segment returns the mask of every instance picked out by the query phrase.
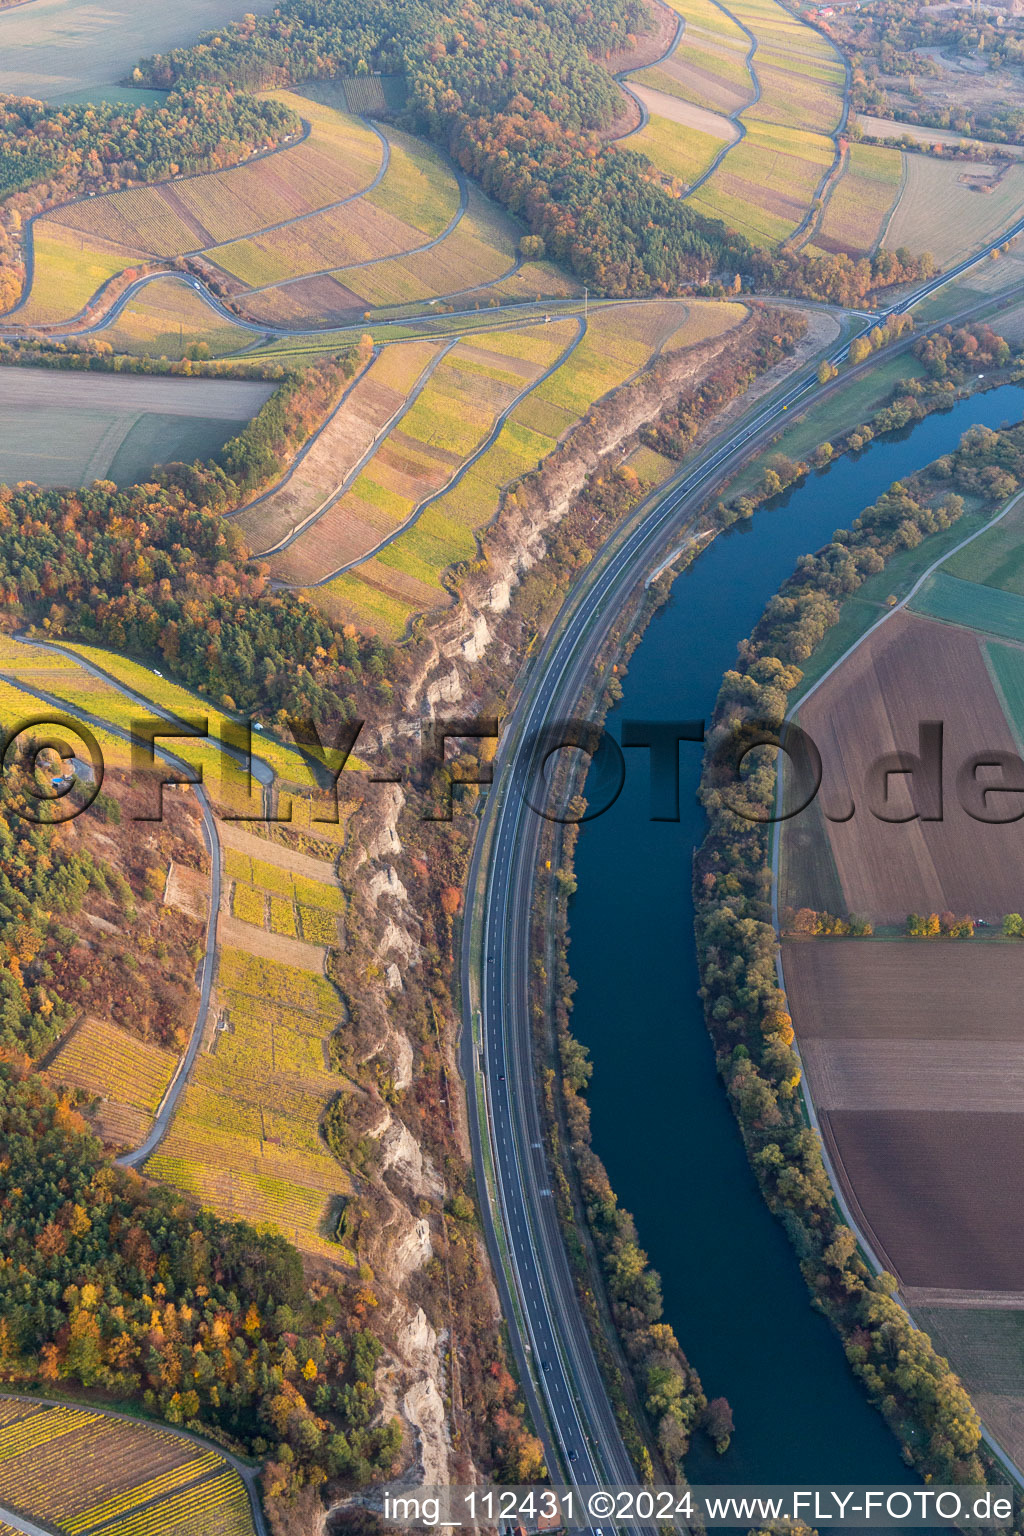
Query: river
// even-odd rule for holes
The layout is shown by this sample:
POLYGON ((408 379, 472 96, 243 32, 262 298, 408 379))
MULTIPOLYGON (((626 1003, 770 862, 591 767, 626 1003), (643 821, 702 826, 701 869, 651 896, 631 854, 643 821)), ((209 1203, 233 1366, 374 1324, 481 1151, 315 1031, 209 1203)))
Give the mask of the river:
MULTIPOLYGON (((761 1197, 716 1068, 698 996, 691 892, 692 854, 704 836, 704 817, 696 799, 701 749, 683 743, 680 752, 680 822, 650 822, 646 750, 626 749, 626 787, 611 811, 582 826, 576 856, 578 889, 570 908, 572 974, 578 982, 572 1028, 590 1050, 595 1068, 589 1093, 594 1144, 622 1204, 635 1215, 642 1244, 662 1277, 666 1315, 710 1396, 727 1396, 736 1417, 732 1446, 723 1458, 698 1434, 686 1462, 690 1481, 743 1483, 906 1482, 910 1476, 893 1437, 848 1369, 837 1333, 813 1308, 793 1248, 761 1197)), ((676 582, 670 600, 656 615, 631 660, 621 703, 609 714, 608 727, 618 738, 623 719, 710 719, 722 675, 734 663, 737 647, 800 556, 821 546, 836 527, 847 526, 892 483, 953 448, 970 425, 999 426, 1024 415, 1024 388, 1006 384, 833 463, 714 541, 676 582)))

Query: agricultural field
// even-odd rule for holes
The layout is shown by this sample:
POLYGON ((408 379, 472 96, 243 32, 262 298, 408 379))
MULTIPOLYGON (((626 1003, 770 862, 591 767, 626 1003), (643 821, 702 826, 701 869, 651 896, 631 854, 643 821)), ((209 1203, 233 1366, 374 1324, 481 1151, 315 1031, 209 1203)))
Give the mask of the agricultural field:
POLYGON ((267 93, 310 122, 309 136, 279 151, 221 171, 198 174, 150 186, 135 187, 70 204, 44 216, 36 223, 36 236, 51 229, 79 232, 87 241, 98 240, 152 256, 166 258, 230 245, 246 234, 314 214, 356 197, 374 181, 382 161, 382 146, 377 134, 355 119, 289 91, 267 93))
POLYGON ((92 99, 96 99, 97 88, 111 85, 129 73, 141 57, 193 42, 200 31, 242 18, 246 11, 261 13, 272 8, 261 0, 251 5, 242 0, 179 0, 172 6, 140 6, 133 0, 112 0, 99 8, 90 0, 35 0, 0 14, 0 91, 50 101, 88 90, 92 99))
POLYGON ((911 610, 926 617, 1015 641, 1024 641, 1024 596, 972 581, 966 581, 941 569, 931 576, 909 605, 911 610))
POLYGON ((103 1139, 125 1146, 140 1145, 151 1128, 153 1119, 174 1073, 178 1060, 173 1052, 141 1040, 108 1022, 87 1017, 68 1034, 48 1063, 47 1074, 53 1085, 82 1091, 102 1101, 91 1118, 103 1139))
POLYGON ((427 368, 436 361, 444 342, 423 341, 388 347, 375 356, 357 379, 348 386, 339 405, 278 485, 232 516, 253 551, 271 551, 342 490, 351 471, 372 450, 374 443, 401 411, 427 368))
MULTIPOLYGON (((347 1255, 333 1238, 341 1199, 349 1191, 348 1179, 319 1136, 320 1115, 345 1083, 327 1064, 327 1037, 345 1025, 341 998, 329 981, 298 966, 228 947, 221 949, 216 989, 219 1020, 212 1039, 198 1057, 167 1136, 146 1164, 146 1172, 189 1192, 223 1216, 270 1224, 307 1253, 344 1263, 347 1255)), ((280 950, 290 941, 279 937, 274 946, 280 950)))
POLYGON ((111 278, 145 260, 144 253, 114 245, 74 229, 63 226, 44 217, 33 225, 34 258, 35 262, 32 285, 26 301, 11 317, 12 322, 30 327, 46 326, 75 317, 86 307, 99 288, 111 278))
POLYGON ((833 162, 834 150, 831 140, 822 135, 786 126, 745 120, 748 135, 731 149, 711 179, 692 194, 694 207, 710 217, 720 218, 756 243, 778 244, 792 234, 806 218, 822 180, 833 162))
POLYGON ((731 8, 735 21, 710 0, 675 0, 687 26, 670 60, 637 74, 637 90, 652 113, 651 122, 621 142, 646 152, 661 171, 683 183, 693 182, 715 161, 729 124, 719 117, 717 130, 708 119, 707 110, 740 120, 747 132, 742 142, 734 143, 708 181, 692 193, 695 207, 760 243, 778 245, 802 225, 836 153, 831 136, 840 121, 845 71, 839 56, 828 41, 773 0, 738 0, 731 8), (699 120, 686 112, 686 105, 705 110, 699 120), (746 62, 752 36, 757 44, 750 65, 746 62))
POLYGON ((1024 1395, 1020 1386, 1024 1369, 1024 1310, 1012 1305, 1010 1297, 999 1298, 999 1305, 985 1306, 981 1297, 972 1305, 942 1305, 942 1301, 951 1299, 940 1291, 929 1289, 909 1296, 915 1319, 929 1334, 939 1352, 951 1361, 989 1431, 1017 1463, 1024 1457, 1024 1395))
POLYGON ((115 322, 102 331, 102 340, 110 344, 115 353, 178 360, 193 343, 205 343, 216 356, 229 354, 253 342, 253 332, 219 317, 199 296, 191 286, 179 281, 161 279, 146 286, 128 303, 115 322))
MULTIPOLYGON (((448 601, 441 576, 455 560, 475 557, 478 536, 497 512, 503 488, 540 463, 597 400, 642 369, 658 351, 683 347, 719 334, 742 322, 747 312, 743 305, 660 300, 641 305, 602 307, 592 314, 585 335, 565 361, 516 405, 494 443, 473 462, 457 484, 426 507, 415 523, 374 556, 317 590, 313 596, 331 612, 391 637, 401 635, 413 613, 448 601)), ((568 321, 518 332, 523 341, 568 327, 568 321)), ((490 334, 480 344, 491 347, 490 334)))
POLYGON ((309 214, 299 222, 219 246, 212 256, 218 266, 252 288, 263 288, 310 273, 314 274, 344 268, 409 251, 441 235, 459 211, 460 195, 458 182, 431 147, 389 128, 390 160, 384 177, 375 189, 342 205, 309 214))
POLYGON ((673 0, 672 8, 685 19, 685 29, 673 54, 659 65, 639 71, 632 81, 723 114, 731 114, 748 105, 753 99, 754 89, 746 58, 751 42, 738 25, 710 0, 673 0))
POLYGON ((729 7, 759 41, 753 64, 761 89, 761 99, 744 114, 744 121, 770 122, 825 134, 834 133, 840 118, 846 70, 834 45, 774 0, 735 0, 729 7))
POLYGON ((0 1400, 0 1477, 4 1507, 28 1520, 42 1522, 58 1536, 84 1536, 98 1527, 111 1536, 197 1536, 253 1536, 250 1499, 241 1477, 217 1451, 192 1438, 176 1435, 157 1425, 117 1418, 72 1405, 48 1407, 10 1396, 0 1400))
POLYGON ((12 485, 27 480, 45 486, 91 484, 94 479, 113 478, 128 484, 157 463, 211 454, 257 412, 274 387, 260 382, 97 374, 9 368, 0 370, 0 480, 12 485))
POLYGON ((884 237, 884 247, 894 250, 905 247, 915 252, 930 252, 941 268, 991 241, 1024 213, 1024 165, 1012 165, 990 190, 980 190, 976 174, 984 168, 970 162, 945 161, 918 154, 906 154, 906 186, 884 237))
POLYGON ((649 89, 641 88, 637 91, 651 114, 645 126, 629 138, 627 146, 644 152, 664 175, 682 184, 684 189, 707 171, 725 144, 735 142, 740 132, 730 120, 649 89))
POLYGON ((870 254, 878 244, 889 216, 901 194, 903 178, 903 157, 899 151, 884 147, 854 143, 849 146, 846 167, 828 198, 820 221, 808 250, 827 254, 845 252, 855 257, 870 254))
POLYGON ((318 584, 342 566, 370 555, 461 473, 485 444, 501 414, 564 354, 579 333, 576 321, 561 322, 451 341, 436 353, 420 377, 421 393, 412 392, 407 405, 345 492, 300 537, 270 563, 274 578, 298 585, 318 584))
POLYGON ((339 921, 345 913, 345 896, 336 880, 324 878, 330 871, 309 858, 273 844, 257 846, 262 841, 244 833, 224 850, 225 897, 233 917, 274 934, 321 947, 337 947, 343 937, 339 921), (273 861, 262 855, 271 850, 273 861))
MULTIPOLYGON (((961 762, 982 748, 1014 752, 1016 744, 993 685, 979 638, 963 629, 937 624, 903 611, 895 614, 863 643, 799 710, 799 720, 817 744, 824 766, 818 801, 826 817, 847 815, 852 799, 857 811, 848 821, 828 821, 827 840, 812 836, 799 856, 815 865, 832 858, 843 899, 837 909, 902 927, 909 912, 962 912, 994 922, 1020 907, 1019 863, 1024 850, 1022 824, 984 824, 967 815, 956 796, 955 773, 961 762), (917 750, 917 721, 942 720, 946 769, 946 801, 942 820, 884 821, 868 809, 867 778, 870 765, 887 752, 917 750)), ((889 776, 886 815, 906 815, 916 808, 903 776, 889 776)), ((789 866, 783 904, 804 905, 800 893, 817 874, 802 874, 798 862, 789 866)))
POLYGON ((1024 1083, 1024 1054, 1011 1003, 1024 981, 1024 947, 1009 941, 817 940, 786 943, 783 952, 784 975, 809 1089, 842 1182, 886 1265, 906 1288, 941 1288, 964 1292, 1018 1290, 1022 1253, 1011 1212, 1022 1196, 1017 1180, 1024 1140, 1021 1087, 1024 1083))

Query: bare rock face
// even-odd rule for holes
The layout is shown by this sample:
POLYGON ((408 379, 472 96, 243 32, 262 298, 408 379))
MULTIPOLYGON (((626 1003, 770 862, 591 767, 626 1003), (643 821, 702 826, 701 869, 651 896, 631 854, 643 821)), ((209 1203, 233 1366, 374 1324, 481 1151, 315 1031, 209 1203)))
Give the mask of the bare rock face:
POLYGON ((743 327, 662 357, 636 379, 596 405, 562 445, 549 455, 538 472, 525 478, 504 496, 498 515, 483 537, 486 560, 461 583, 457 604, 433 626, 419 666, 407 688, 403 702, 406 710, 435 709, 438 704, 456 701, 462 694, 461 668, 479 660, 493 639, 487 616, 500 614, 509 608, 511 590, 545 552, 547 533, 561 521, 602 459, 615 452, 694 383, 722 353, 744 345, 743 327))
POLYGON ((439 1199, 443 1192, 441 1180, 428 1165, 421 1148, 406 1125, 385 1105, 381 1105, 382 1114, 377 1124, 367 1133, 380 1142, 382 1153, 382 1166, 385 1172, 393 1173, 398 1180, 416 1196, 432 1196, 439 1199))

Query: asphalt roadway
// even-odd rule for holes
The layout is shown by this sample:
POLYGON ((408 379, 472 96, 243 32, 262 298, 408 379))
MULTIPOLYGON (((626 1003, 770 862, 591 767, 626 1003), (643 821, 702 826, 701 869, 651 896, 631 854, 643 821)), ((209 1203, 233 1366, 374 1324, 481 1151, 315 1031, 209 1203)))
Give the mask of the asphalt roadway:
MULTIPOLYGON (((665 555, 700 505, 755 451, 772 440, 794 404, 806 408, 846 385, 872 364, 870 359, 827 385, 818 385, 815 371, 804 371, 740 424, 724 443, 712 443, 677 480, 648 497, 625 528, 616 534, 568 597, 533 662, 519 702, 506 720, 493 767, 494 780, 484 805, 468 881, 462 957, 463 1030, 462 1062, 470 1105, 470 1131, 487 1238, 523 1389, 552 1474, 574 1485, 637 1482, 579 1305, 553 1198, 533 1070, 530 1001, 530 912, 542 820, 527 804, 535 742, 544 725, 572 715, 606 640, 635 585, 665 555), (473 954, 474 937, 482 931, 481 951, 473 954), (487 869, 483 897, 479 896, 481 870, 487 869)), ((977 255, 893 306, 886 314, 905 312, 979 259, 977 255)), ((848 354, 849 340, 835 347, 828 360, 839 364, 848 354)), ((887 315, 866 322, 864 332, 887 315)))

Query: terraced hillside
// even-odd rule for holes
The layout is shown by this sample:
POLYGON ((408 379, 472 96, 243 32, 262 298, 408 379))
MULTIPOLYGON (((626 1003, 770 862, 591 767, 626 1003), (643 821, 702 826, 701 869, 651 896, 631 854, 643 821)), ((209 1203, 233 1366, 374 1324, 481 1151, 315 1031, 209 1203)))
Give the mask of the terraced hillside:
POLYGON ((265 550, 274 579, 308 589, 310 597, 329 612, 387 637, 399 638, 414 614, 449 602, 443 574, 456 561, 476 558, 479 535, 498 511, 502 490, 542 461, 598 400, 643 369, 657 355, 697 344, 742 323, 748 313, 742 304, 703 301, 657 300, 637 304, 601 306, 584 317, 537 321, 509 330, 497 325, 470 337, 389 345, 358 379, 294 473, 237 518, 250 543, 265 550))
POLYGON ((670 56, 656 66, 638 71, 629 83, 649 115, 638 130, 621 142, 644 152, 680 192, 691 195, 695 206, 760 244, 789 245, 813 255, 869 256, 881 247, 931 253, 942 267, 985 245, 1024 213, 1024 167, 1016 163, 947 161, 867 142, 850 142, 846 134, 845 66, 830 41, 774 0, 672 0, 686 25, 670 56))
POLYGON ((649 121, 623 144, 643 150, 663 172, 691 185, 693 205, 761 244, 778 245, 805 226, 837 155, 834 136, 843 121, 845 68, 829 42, 773 0, 740 0, 726 8, 714 0, 673 0, 685 27, 670 57, 656 67, 638 72, 636 90, 651 115, 649 121))
MULTIPOLYGON (((34 267, 30 291, 11 317, 23 326, 61 328, 82 314, 103 284, 116 276, 188 264, 249 321, 299 330, 359 319, 369 310, 398 311, 452 294, 469 294, 518 277, 523 292, 564 292, 565 284, 543 261, 523 264, 516 251, 521 230, 428 145, 390 126, 382 130, 346 112, 341 92, 320 87, 318 100, 289 91, 272 93, 295 110, 309 125, 303 138, 237 167, 78 200, 33 221, 34 267)), ((235 349, 246 332, 197 309, 197 301, 178 285, 152 284, 133 296, 107 339, 124 351, 179 355, 186 334, 218 351, 235 349)))
POLYGON ((253 1523, 249 1497, 240 1474, 221 1454, 197 1440, 148 1423, 134 1422, 76 1406, 50 1406, 17 1397, 1 1397, 0 1402, 0 1530, 21 1529, 2 1523, 3 1511, 44 1525, 58 1536, 89 1536, 99 1528, 108 1536, 194 1536, 199 1529, 211 1536, 253 1536, 253 1523))

